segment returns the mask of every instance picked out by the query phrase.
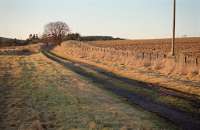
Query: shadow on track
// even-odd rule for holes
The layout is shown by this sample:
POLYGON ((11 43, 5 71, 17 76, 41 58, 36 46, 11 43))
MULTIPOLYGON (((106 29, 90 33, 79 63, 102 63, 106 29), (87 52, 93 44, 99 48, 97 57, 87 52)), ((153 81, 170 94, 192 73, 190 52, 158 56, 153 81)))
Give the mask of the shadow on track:
MULTIPOLYGON (((134 80, 129 79, 121 77, 103 70, 97 67, 91 66, 80 62, 76 62, 65 59, 54 54, 49 52, 43 51, 43 54, 49 58, 49 59, 53 60, 62 65, 70 69, 80 75, 86 78, 94 83, 98 86, 105 89, 110 91, 115 94, 121 97, 126 99, 129 103, 138 105, 144 109, 151 112, 155 113, 160 116, 172 122, 179 127, 185 130, 199 130, 200 128, 200 121, 198 117, 198 119, 193 117, 191 113, 188 113, 175 108, 169 107, 168 105, 156 102, 152 99, 147 96, 141 95, 137 93, 132 92, 124 88, 124 89, 117 84, 117 82, 124 82, 124 85, 129 84, 133 86, 137 86, 148 89, 156 89, 154 88, 147 87, 148 84, 134 80), (93 70, 91 71, 88 70, 93 70)), ((172 93, 176 96, 180 96, 178 93, 174 92, 172 93)))

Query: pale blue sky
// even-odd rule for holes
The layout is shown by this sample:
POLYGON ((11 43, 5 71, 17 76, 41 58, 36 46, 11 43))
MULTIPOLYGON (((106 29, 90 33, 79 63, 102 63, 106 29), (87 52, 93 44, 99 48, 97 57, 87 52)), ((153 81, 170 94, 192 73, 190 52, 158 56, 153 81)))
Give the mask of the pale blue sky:
MULTIPOLYGON (((0 0, 0 36, 11 37, 23 38, 27 38, 29 33, 37 33, 42 34, 44 25, 49 22, 56 21, 64 21, 70 26, 72 31, 81 33, 83 35, 111 35, 115 37, 130 38, 130 39, 145 38, 157 38, 168 37, 171 35, 172 13, 172 0, 0 0)), ((177 35, 180 36, 186 35, 191 36, 200 36, 200 0, 177 0, 177 35)))

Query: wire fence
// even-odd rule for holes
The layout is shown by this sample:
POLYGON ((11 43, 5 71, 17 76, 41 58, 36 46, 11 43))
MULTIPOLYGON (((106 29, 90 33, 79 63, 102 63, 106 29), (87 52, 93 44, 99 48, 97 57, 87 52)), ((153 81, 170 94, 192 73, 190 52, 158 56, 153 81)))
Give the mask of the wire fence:
MULTIPOLYGON (((130 60, 128 61, 133 60, 134 63, 134 60, 143 60, 151 62, 154 62, 164 60, 168 58, 167 54, 162 52, 154 51, 149 52, 147 51, 143 51, 145 52, 140 51, 132 50, 134 51, 128 50, 118 50, 114 48, 110 47, 109 48, 97 47, 93 46, 83 43, 77 43, 75 44, 71 44, 72 49, 70 51, 71 54, 78 53, 82 56, 85 57, 96 57, 94 56, 108 57, 113 58, 113 57, 125 60, 127 59, 130 60)), ((195 55, 184 54, 180 53, 181 54, 177 54, 174 58, 174 61, 179 64, 189 65, 194 66, 200 66, 200 57, 195 55)))

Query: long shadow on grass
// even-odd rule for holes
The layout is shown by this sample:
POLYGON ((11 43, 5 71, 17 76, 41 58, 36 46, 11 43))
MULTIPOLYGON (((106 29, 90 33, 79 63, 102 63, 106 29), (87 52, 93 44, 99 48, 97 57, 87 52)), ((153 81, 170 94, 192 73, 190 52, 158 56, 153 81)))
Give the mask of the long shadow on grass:
MULTIPOLYGON (((123 81, 130 83, 135 86, 148 87, 144 86, 148 84, 132 80, 121 77, 115 76, 114 74, 110 73, 108 73, 98 68, 95 68, 97 73, 91 72, 90 72, 86 69, 78 65, 82 65, 83 64, 76 65, 76 63, 62 58, 55 55, 51 53, 43 51, 43 55, 44 54, 49 58, 55 61, 72 70, 78 74, 84 77, 85 77, 96 84, 102 88, 103 88, 110 91, 119 96, 127 99, 129 103, 137 104, 138 105, 148 111, 158 114, 158 115, 167 119, 171 121, 178 126, 185 130, 199 130, 200 128, 200 120, 192 117, 193 116, 189 113, 184 112, 179 110, 175 108, 170 107, 164 104, 156 102, 152 99, 147 96, 145 96, 135 93, 123 88, 115 83, 112 82, 112 79, 116 80, 123 81), (99 73, 104 74, 106 77, 97 74, 99 73)), ((94 66, 93 69, 94 71, 94 66)))
POLYGON ((200 103, 199 96, 197 95, 185 93, 172 89, 163 87, 158 85, 148 83, 136 80, 130 79, 129 78, 120 76, 113 73, 100 68, 93 65, 88 64, 86 63, 75 61, 70 60, 59 56, 51 52, 47 52, 50 54, 57 57, 58 58, 72 62, 74 64, 79 64, 84 67, 89 68, 97 72, 113 79, 119 80, 131 85, 138 86, 141 88, 142 88, 154 91, 165 95, 169 95, 177 98, 184 99, 188 101, 192 102, 193 105, 197 107, 200 107, 200 103))
POLYGON ((34 54, 34 53, 28 50, 6 50, 1 52, 0 50, 0 55, 7 56, 28 56, 34 54))

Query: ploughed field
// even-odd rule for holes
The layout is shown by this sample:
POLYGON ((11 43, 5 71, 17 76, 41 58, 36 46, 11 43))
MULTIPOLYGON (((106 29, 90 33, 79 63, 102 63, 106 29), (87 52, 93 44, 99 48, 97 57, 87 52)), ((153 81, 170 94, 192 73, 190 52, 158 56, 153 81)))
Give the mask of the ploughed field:
MULTIPOLYGON (((152 40, 146 39, 148 40, 128 40, 104 41, 94 42, 90 42, 90 45, 106 48, 114 48, 118 50, 127 50, 141 52, 161 52, 167 54, 171 51, 171 39, 150 39, 152 40)), ((200 56, 200 39, 199 37, 196 37, 192 38, 178 38, 176 39, 175 50, 177 54, 180 53, 184 53, 182 54, 189 55, 200 56)))

